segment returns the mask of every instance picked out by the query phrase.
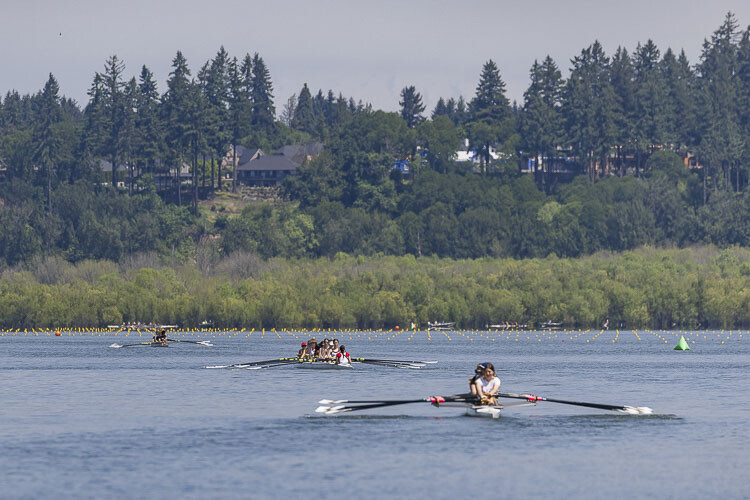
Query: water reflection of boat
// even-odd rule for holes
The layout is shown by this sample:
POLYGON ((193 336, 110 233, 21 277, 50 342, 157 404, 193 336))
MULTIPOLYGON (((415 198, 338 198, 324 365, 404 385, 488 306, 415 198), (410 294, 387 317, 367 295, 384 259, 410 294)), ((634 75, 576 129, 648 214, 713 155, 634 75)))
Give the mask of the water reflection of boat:
POLYGON ((559 329, 563 326, 563 322, 554 322, 550 320, 548 320, 540 324, 540 328, 542 329, 555 330, 559 329))

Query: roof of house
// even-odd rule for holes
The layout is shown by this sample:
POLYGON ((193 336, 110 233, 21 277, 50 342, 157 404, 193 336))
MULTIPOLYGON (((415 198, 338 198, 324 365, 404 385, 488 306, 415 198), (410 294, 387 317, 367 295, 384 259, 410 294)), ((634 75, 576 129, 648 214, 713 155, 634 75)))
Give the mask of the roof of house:
MULTIPOLYGON (((238 158, 238 165, 242 165, 259 157, 265 154, 260 148, 248 148, 241 145, 236 146, 236 151, 238 158)), ((232 150, 227 153, 231 156, 232 150)))
POLYGON ((296 170, 300 163, 296 162, 284 155, 276 154, 264 155, 256 159, 239 166, 235 169, 238 171, 257 171, 280 170, 289 171, 296 170))
POLYGON ((261 154, 257 156, 253 155, 248 161, 240 162, 236 170, 241 171, 280 170, 294 170, 306 160, 310 156, 315 156, 320 154, 324 148, 322 143, 316 142, 316 143, 292 145, 283 146, 270 155, 263 154, 262 150, 257 150, 261 154))

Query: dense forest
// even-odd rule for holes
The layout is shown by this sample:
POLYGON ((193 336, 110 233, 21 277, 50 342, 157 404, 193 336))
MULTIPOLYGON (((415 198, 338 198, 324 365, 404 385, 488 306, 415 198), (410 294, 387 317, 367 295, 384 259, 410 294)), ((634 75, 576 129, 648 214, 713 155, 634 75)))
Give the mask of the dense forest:
MULTIPOLYGON (((306 84, 277 111, 270 71, 260 54, 232 57, 223 47, 194 74, 181 51, 175 55, 165 89, 160 92, 152 72, 144 65, 136 77, 126 79, 124 62, 113 54, 93 77, 85 107, 59 94, 58 82, 52 74, 38 93, 21 95, 13 90, 0 99, 0 264, 4 301, 25 271, 35 273, 41 261, 90 266, 154 259, 152 272, 163 282, 161 267, 191 266, 202 276, 239 256, 300 262, 323 257, 337 262, 346 256, 371 256, 368 264, 402 262, 398 258, 494 259, 576 258, 601 252, 621 252, 641 247, 682 248, 698 245, 750 247, 750 27, 742 29, 731 12, 704 42, 699 61, 691 64, 683 52, 661 51, 651 40, 608 56, 596 41, 571 58, 567 76, 549 55, 531 65, 529 85, 521 103, 509 102, 499 67, 491 59, 482 66, 474 97, 442 97, 429 115, 415 86, 402 89, 398 114, 374 109, 366 102, 331 91, 313 93, 306 84), (236 188, 221 161, 239 145, 269 151, 282 145, 321 141, 324 153, 300 166, 281 186, 276 200, 248 204, 238 216, 208 214, 212 197, 236 188), (457 162, 456 153, 466 140, 477 161, 457 162), (177 172, 188 164, 192 181, 183 182, 177 172)), ((422 309, 402 296, 399 314, 354 316, 350 309, 329 319, 292 314, 279 324, 371 326, 446 314, 470 327, 500 319, 559 317, 582 324, 616 313, 598 309, 590 314, 549 311, 525 305, 504 314, 484 313, 472 319, 463 312, 422 309)), ((245 317, 189 306, 190 312, 151 303, 149 311, 98 311, 91 323, 157 318, 193 320, 204 315, 270 326, 263 314, 245 317)), ((646 312, 638 318, 621 312, 632 323, 722 324, 746 320, 693 311, 678 319, 646 312)), ((6 324, 48 324, 51 319, 8 312, 6 324)), ((47 293, 57 283, 31 282, 23 293, 47 293)), ((112 286, 132 286, 127 276, 112 277, 112 286)), ((90 294, 99 289, 84 279, 84 291, 90 294)), ((308 265, 325 270, 326 263, 308 265)))

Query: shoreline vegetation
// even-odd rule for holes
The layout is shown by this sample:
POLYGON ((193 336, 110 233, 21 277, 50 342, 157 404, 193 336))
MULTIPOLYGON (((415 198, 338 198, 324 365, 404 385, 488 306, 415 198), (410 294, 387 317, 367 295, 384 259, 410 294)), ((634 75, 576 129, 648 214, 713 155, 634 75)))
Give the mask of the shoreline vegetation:
POLYGON ((653 328, 741 328, 750 326, 750 248, 705 246, 680 249, 659 249, 644 247, 620 253, 602 252, 576 259, 548 258, 522 260, 491 258, 458 260, 449 258, 401 256, 353 256, 341 253, 330 259, 264 259, 253 253, 237 253, 216 262, 211 268, 167 262, 152 254, 137 255, 118 264, 110 261, 82 261, 74 265, 58 257, 39 258, 28 264, 5 269, 0 275, 0 328, 100 327, 131 322, 152 322, 197 327, 208 318, 216 328, 383 329, 427 325, 428 321, 454 321, 458 329, 480 329, 497 322, 516 322, 535 326, 547 321, 562 322, 566 328, 599 328, 608 319, 610 329, 653 328))

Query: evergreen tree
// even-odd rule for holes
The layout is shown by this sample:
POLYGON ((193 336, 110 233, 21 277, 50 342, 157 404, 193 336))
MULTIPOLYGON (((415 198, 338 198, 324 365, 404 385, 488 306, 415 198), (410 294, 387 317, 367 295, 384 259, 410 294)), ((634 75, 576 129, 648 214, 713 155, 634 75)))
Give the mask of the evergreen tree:
MULTIPOLYGON (((237 166, 237 160, 236 147, 241 139, 249 133, 251 123, 252 103, 250 99, 250 95, 245 92, 240 70, 238 66, 236 58, 232 58, 228 66, 228 80, 229 112, 230 134, 232 150, 232 162, 233 168, 237 166)), ((233 189, 237 187, 235 171, 233 189)), ((219 187, 221 190, 221 183, 219 187)))
POLYGON ((593 182, 596 177, 596 165, 599 161, 603 167, 606 163, 608 153, 616 138, 616 129, 614 119, 617 105, 609 74, 609 62, 599 42, 595 41, 592 45, 582 51, 580 55, 573 58, 573 66, 564 92, 563 112, 570 144, 586 166, 589 178, 593 182))
POLYGON ((103 109, 101 117, 103 121, 102 126, 104 132, 102 148, 102 152, 109 157, 112 167, 112 186, 117 187, 117 168, 121 159, 124 138, 123 133, 126 126, 126 115, 125 102, 123 90, 125 86, 122 76, 125 67, 123 62, 119 60, 117 56, 113 55, 106 61, 104 73, 101 74, 102 88, 101 96, 103 109))
POLYGON ((305 83, 299 94, 293 120, 292 121, 292 126, 296 129, 312 134, 314 133, 315 119, 312 96, 306 83, 305 83))
POLYGON ((270 74, 264 60, 255 52, 252 63, 252 89, 250 97, 253 105, 252 112, 252 125, 267 133, 271 133, 274 123, 275 111, 273 99, 273 89, 270 74))
POLYGON ((492 60, 488 60, 484 65, 476 91, 476 94, 469 107, 471 111, 473 121, 482 121, 493 124, 501 121, 510 114, 510 107, 509 102, 505 94, 505 84, 500 75, 497 65, 492 60))
POLYGON ((439 116, 450 115, 444 99, 440 97, 432 113, 431 118, 433 119, 439 116))
POLYGON ((222 162, 227 151, 232 128, 228 122, 230 118, 230 110, 229 103, 230 99, 229 70, 229 56, 222 45, 215 57, 211 60, 205 81, 204 92, 208 100, 209 108, 207 112, 207 119, 211 125, 208 140, 210 146, 213 152, 212 157, 211 190, 214 190, 214 162, 218 162, 218 189, 222 189, 222 162))
POLYGON ((138 91, 136 95, 136 135, 134 149, 135 160, 139 168, 143 171, 154 173, 156 169, 156 165, 161 155, 163 139, 163 129, 159 114, 159 97, 157 85, 151 71, 144 65, 139 76, 138 91))
POLYGON ((704 204, 707 200, 707 175, 711 179, 714 190, 731 188, 730 178, 742 155, 743 141, 737 104, 740 93, 738 74, 738 52, 737 47, 739 36, 738 25, 733 13, 728 13, 722 25, 715 31, 710 40, 704 41, 701 61, 698 66, 699 104, 699 111, 702 123, 701 140, 698 151, 704 166, 704 204))
POLYGON ((422 102, 422 98, 421 94, 417 92, 414 86, 403 87, 401 94, 401 99, 399 102, 401 109, 400 113, 402 118, 405 120, 409 128, 414 128, 425 120, 422 114, 426 108, 422 102))
POLYGON ((54 76, 50 73, 41 95, 41 105, 39 111, 40 120, 37 124, 34 133, 34 159, 42 168, 42 172, 46 173, 46 188, 47 208, 48 212, 52 213, 51 191, 53 170, 59 158, 60 146, 60 138, 55 125, 61 121, 61 112, 59 100, 59 86, 54 76))
POLYGON ((677 58, 669 48, 663 56, 661 63, 661 69, 667 89, 667 96, 668 122, 667 126, 670 142, 674 144, 677 151, 684 151, 687 147, 696 145, 695 86, 695 76, 683 50, 677 58))
POLYGON ((545 164, 563 138, 562 123, 562 117, 560 111, 560 104, 562 84, 561 74, 551 57, 547 56, 541 65, 536 60, 530 71, 531 83, 524 95, 524 104, 521 116, 520 125, 522 133, 524 149, 529 152, 532 157, 541 162, 537 167, 543 172, 542 179, 546 184, 545 164))
POLYGON ((618 174, 621 178, 625 173, 625 156, 634 152, 635 116, 635 80, 633 64, 627 50, 619 46, 612 59, 610 67, 610 80, 616 100, 616 111, 614 119, 616 130, 615 134, 617 155, 616 164, 618 174))
POLYGON ((175 168, 177 175, 177 189, 178 205, 181 205, 181 172, 182 166, 189 152, 192 129, 192 125, 187 114, 190 105, 191 93, 190 71, 187 62, 182 53, 178 51, 172 62, 172 70, 167 81, 167 90, 163 98, 163 111, 166 130, 166 142, 169 148, 169 164, 175 168))
POLYGON ((654 148, 667 143, 668 111, 667 89, 660 66, 660 52, 652 40, 648 40, 644 45, 638 44, 634 56, 633 64, 635 80, 635 125, 633 138, 638 160, 635 165, 637 170, 643 167, 645 163, 645 159, 654 148))

